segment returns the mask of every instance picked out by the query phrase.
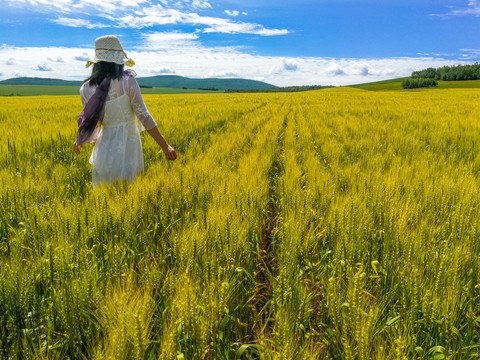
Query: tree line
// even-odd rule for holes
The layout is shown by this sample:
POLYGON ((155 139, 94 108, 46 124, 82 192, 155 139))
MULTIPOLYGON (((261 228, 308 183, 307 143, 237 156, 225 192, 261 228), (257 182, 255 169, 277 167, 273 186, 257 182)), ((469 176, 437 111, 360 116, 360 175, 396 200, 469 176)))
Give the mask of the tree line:
POLYGON ((428 78, 424 78, 414 79, 406 78, 402 83, 402 88, 406 89, 410 89, 426 87, 434 87, 438 85, 438 83, 436 80, 428 78))
POLYGON ((437 68, 429 68, 422 70, 413 72, 411 76, 412 79, 430 79, 446 81, 465 80, 476 80, 480 79, 480 65, 477 61, 475 64, 467 65, 463 65, 445 66, 437 68))

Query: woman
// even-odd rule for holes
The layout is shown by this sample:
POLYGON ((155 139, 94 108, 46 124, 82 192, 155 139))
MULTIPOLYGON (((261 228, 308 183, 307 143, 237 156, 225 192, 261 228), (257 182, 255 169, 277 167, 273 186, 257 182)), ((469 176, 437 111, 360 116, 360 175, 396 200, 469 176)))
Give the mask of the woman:
POLYGON ((92 172, 92 180, 93 186, 118 180, 125 180, 132 182, 137 175, 143 171, 144 167, 143 152, 139 132, 145 129, 149 133, 162 149, 167 159, 175 160, 177 156, 174 148, 169 145, 158 131, 156 123, 148 111, 142 98, 139 86, 134 77, 135 73, 130 70, 124 72, 124 65, 133 66, 134 62, 127 57, 117 37, 109 35, 95 39, 95 58, 87 63, 87 67, 93 64, 93 68, 91 76, 85 80, 80 89, 81 98, 84 109, 77 119, 79 127, 74 148, 75 154, 80 154, 80 147, 87 142, 96 143, 89 161, 93 165, 92 172), (103 125, 100 131, 99 122, 103 125), (136 117, 139 121, 137 128, 136 117))

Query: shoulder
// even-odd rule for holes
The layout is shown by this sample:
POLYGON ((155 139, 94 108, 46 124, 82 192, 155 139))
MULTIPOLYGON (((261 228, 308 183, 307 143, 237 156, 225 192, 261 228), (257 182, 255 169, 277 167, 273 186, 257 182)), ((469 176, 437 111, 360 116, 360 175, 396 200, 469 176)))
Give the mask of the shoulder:
POLYGON ((137 74, 130 70, 126 70, 123 75, 122 80, 126 86, 127 89, 136 88, 139 86, 137 81, 135 77, 136 75, 137 74))
POLYGON ((88 82, 84 82, 80 87, 80 93, 83 93, 89 90, 91 87, 88 82))
POLYGON ((136 83, 136 78, 135 80, 136 73, 132 70, 129 69, 129 70, 124 71, 122 78, 124 81, 128 82, 132 82, 136 83))

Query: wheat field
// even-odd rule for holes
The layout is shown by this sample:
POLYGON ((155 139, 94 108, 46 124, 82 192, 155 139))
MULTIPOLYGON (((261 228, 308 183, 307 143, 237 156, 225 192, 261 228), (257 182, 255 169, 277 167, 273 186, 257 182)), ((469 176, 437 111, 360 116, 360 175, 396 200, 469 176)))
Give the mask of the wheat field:
POLYGON ((300 93, 248 94, 145 95, 146 104, 159 126, 159 130, 177 150, 179 160, 169 163, 151 138, 142 132, 146 171, 131 185, 119 183, 92 190, 89 157, 92 147, 86 145, 78 158, 72 150, 80 104, 79 96, 0 97, 0 359, 348 359, 472 359, 480 357, 480 89, 464 89, 369 92, 348 87, 300 93))

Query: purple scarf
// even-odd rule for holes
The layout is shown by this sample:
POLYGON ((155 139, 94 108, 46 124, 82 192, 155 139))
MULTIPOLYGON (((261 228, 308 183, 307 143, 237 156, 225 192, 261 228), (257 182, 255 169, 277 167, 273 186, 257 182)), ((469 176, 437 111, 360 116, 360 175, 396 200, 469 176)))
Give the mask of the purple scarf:
POLYGON ((76 140, 75 145, 79 146, 89 139, 95 130, 98 121, 103 122, 104 111, 106 99, 110 85, 111 79, 112 78, 106 77, 96 89, 94 94, 90 98, 82 112, 78 116, 77 121, 79 129, 76 135, 76 140))

